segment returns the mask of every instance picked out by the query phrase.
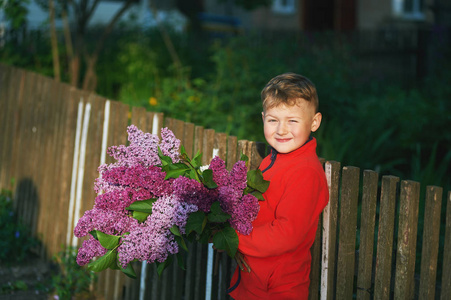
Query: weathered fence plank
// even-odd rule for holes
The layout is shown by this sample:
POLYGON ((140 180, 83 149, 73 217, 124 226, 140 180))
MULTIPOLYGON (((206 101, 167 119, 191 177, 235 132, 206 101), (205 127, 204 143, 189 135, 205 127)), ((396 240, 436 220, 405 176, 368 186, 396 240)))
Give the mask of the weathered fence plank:
POLYGON ((360 240, 357 283, 357 299, 371 299, 372 291, 373 258, 374 257, 373 253, 375 234, 375 223, 377 199, 378 183, 378 173, 370 170, 365 170, 363 174, 362 201, 361 214, 360 218, 361 222, 360 229, 360 240))
POLYGON ((441 292, 440 299, 443 300, 451 299, 451 272, 445 270, 451 270, 451 191, 449 191, 447 195, 446 204, 446 221, 445 232, 444 241, 445 239, 443 254, 442 274, 441 283, 441 292))
POLYGON ((430 221, 424 222, 422 251, 421 268, 421 274, 419 292, 420 299, 434 299, 435 297, 436 282, 437 264, 439 243, 440 225, 440 220, 442 197, 443 190, 441 187, 427 186, 426 193, 424 219, 430 221))
POLYGON ((357 210, 359 187, 359 168, 353 167, 343 167, 342 174, 339 229, 339 236, 340 242, 338 247, 337 268, 337 287, 340 286, 336 294, 337 299, 351 299, 353 294, 354 280, 356 231, 357 223, 357 210))
POLYGON ((392 258, 394 241, 395 219, 397 192, 399 178, 392 176, 383 176, 382 178, 380 204, 379 223, 378 227, 377 248, 375 276, 374 299, 389 299, 391 291, 391 283, 393 263, 393 256, 392 258))
POLYGON ((195 125, 192 123, 185 123, 184 132, 184 136, 183 138, 184 142, 183 144, 188 157, 193 158, 194 154, 194 131, 195 125))
POLYGON ((319 220, 315 240, 311 248, 311 258, 312 258, 310 275, 309 280, 310 278, 309 293, 309 300, 315 300, 319 298, 319 291, 321 270, 320 266, 321 262, 321 245, 322 213, 319 218, 319 220))
POLYGON ((227 143, 227 158, 226 162, 227 166, 227 169, 230 170, 237 161, 240 158, 238 157, 237 159, 237 146, 238 142, 237 137, 233 136, 228 136, 227 143))
POLYGON ((412 181, 401 181, 401 189, 399 213, 398 238, 397 242, 395 282, 394 295, 395 299, 413 299, 415 286, 414 276, 415 266, 415 254, 417 235, 418 218, 419 198, 419 183, 412 181))
POLYGON ((321 275, 321 282, 320 291, 321 299, 329 300, 334 299, 335 291, 336 254, 337 244, 338 212, 339 186, 341 164, 338 162, 330 161, 325 163, 325 171, 329 192, 329 202, 323 211, 322 230, 322 252, 321 275))

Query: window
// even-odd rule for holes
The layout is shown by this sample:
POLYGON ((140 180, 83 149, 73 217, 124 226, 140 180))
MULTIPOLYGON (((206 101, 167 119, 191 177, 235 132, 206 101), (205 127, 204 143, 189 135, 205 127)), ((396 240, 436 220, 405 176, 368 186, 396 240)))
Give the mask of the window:
POLYGON ((295 1, 293 0, 273 0, 272 8, 273 12, 284 14, 293 14, 296 12, 295 7, 295 1))
POLYGON ((395 16, 398 16, 407 19, 420 20, 424 19, 424 4, 423 0, 393 0, 393 8, 395 16))

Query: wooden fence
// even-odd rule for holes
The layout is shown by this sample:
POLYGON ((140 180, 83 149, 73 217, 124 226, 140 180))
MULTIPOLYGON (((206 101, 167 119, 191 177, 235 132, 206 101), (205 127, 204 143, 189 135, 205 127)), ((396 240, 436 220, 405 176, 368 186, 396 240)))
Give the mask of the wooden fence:
MULTIPOLYGON (((40 75, 0 64, 0 188, 12 189, 15 195, 14 204, 19 215, 43 244, 41 256, 49 258, 64 247, 81 243, 73 235, 73 226, 85 211, 92 208, 95 197, 93 186, 99 164, 113 162, 106 155, 107 146, 126 144, 126 126, 133 123, 145 132, 158 133, 163 126, 171 129, 182 142, 190 155, 198 150, 203 152, 204 163, 209 162, 214 153, 225 160, 229 168, 237 159, 240 152, 250 156, 250 168, 256 168, 266 152, 264 144, 244 140, 175 119, 165 118, 161 113, 147 112, 143 108, 131 107, 69 86, 40 75)), ((420 200, 420 183, 389 176, 379 176, 376 172, 343 165, 337 162, 327 160, 324 164, 330 192, 330 201, 322 215, 315 243, 312 248, 311 299, 451 299, 451 193, 443 194, 442 187, 426 186, 425 198, 420 200), (422 225, 422 232, 418 232, 419 219, 422 225), (418 212, 424 204, 424 216, 418 212), (444 270, 437 277, 437 269, 444 270)), ((135 263, 138 279, 132 280, 117 271, 104 271, 99 274, 96 292, 100 299, 230 299, 225 293, 235 263, 225 255, 215 253, 207 246, 189 245, 186 272, 173 265, 158 278, 154 265, 135 263)))

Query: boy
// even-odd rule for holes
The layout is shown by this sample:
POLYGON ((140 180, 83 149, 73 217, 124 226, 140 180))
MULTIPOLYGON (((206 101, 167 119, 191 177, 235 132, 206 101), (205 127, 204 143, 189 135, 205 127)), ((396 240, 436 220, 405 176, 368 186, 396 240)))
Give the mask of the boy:
POLYGON ((316 139, 310 135, 320 127, 322 116, 318 111, 318 99, 315 86, 305 77, 292 73, 286 73, 272 78, 262 91, 264 134, 268 144, 272 147, 271 152, 262 162, 259 168, 263 173, 264 179, 271 181, 269 187, 264 194, 265 201, 260 201, 260 211, 253 225, 253 230, 249 236, 239 235, 239 244, 237 258, 238 266, 232 279, 232 285, 229 292, 232 297, 239 300, 266 299, 307 299, 308 295, 311 260, 310 250, 315 238, 320 213, 327 204, 329 196, 325 174, 316 154, 316 139))

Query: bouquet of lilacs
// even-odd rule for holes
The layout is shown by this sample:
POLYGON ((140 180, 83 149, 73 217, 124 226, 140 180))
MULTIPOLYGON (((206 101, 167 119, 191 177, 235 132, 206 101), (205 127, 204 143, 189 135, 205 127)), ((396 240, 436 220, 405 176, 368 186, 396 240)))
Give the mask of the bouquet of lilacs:
POLYGON ((223 160, 215 156, 207 167, 201 165, 202 154, 198 153, 191 159, 172 132, 166 128, 161 129, 161 142, 158 136, 143 132, 133 125, 127 127, 129 145, 111 146, 107 153, 116 160, 114 163, 101 165, 94 187, 97 194, 93 208, 85 212, 73 231, 77 238, 86 237, 78 251, 77 262, 80 266, 88 264, 89 269, 98 272, 108 268, 120 270, 130 277, 136 277, 131 262, 144 261, 157 264, 159 275, 172 261, 173 255, 177 256, 179 264, 183 268, 182 249, 188 251, 186 241, 206 243, 213 242, 215 248, 226 251, 229 256, 234 257, 238 247, 238 237, 236 232, 246 235, 252 231, 252 222, 256 217, 259 210, 258 200, 263 200, 262 193, 269 187, 269 182, 264 180, 260 170, 247 171, 245 155, 228 171, 223 160))

